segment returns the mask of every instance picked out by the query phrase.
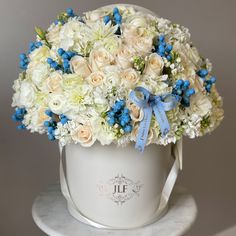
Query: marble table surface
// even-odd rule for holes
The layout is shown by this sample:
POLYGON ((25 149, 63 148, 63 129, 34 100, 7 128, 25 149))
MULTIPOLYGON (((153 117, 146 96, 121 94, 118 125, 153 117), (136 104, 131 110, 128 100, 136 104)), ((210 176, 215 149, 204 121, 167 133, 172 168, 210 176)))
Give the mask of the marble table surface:
POLYGON ((189 194, 187 190, 181 187, 175 187, 175 188, 169 203, 169 210, 160 220, 150 225, 140 228, 129 230, 116 230, 98 229, 79 222, 70 215, 67 209, 66 201, 60 191, 59 185, 51 185, 48 190, 42 193, 35 199, 32 210, 33 219, 39 228, 48 235, 53 236, 130 236, 178 236, 182 235, 191 227, 195 220, 197 215, 197 207, 194 198, 189 194))

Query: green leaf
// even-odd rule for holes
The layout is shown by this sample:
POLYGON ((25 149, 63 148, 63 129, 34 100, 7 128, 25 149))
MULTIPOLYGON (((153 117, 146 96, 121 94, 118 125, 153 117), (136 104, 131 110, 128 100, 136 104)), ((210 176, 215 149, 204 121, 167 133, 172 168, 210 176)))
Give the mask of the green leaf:
POLYGON ((44 31, 39 27, 35 27, 35 31, 39 37, 40 39, 45 40, 46 38, 46 32, 44 31))

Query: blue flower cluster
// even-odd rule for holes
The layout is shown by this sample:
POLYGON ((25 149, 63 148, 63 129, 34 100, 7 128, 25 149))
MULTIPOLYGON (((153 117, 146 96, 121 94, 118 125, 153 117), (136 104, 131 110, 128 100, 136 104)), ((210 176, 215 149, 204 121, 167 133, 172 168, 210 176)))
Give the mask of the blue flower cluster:
POLYGON ((120 25, 122 22, 122 17, 120 13, 118 8, 116 6, 113 10, 113 14, 112 18, 114 18, 112 19, 111 18, 109 15, 104 16, 104 20, 103 18, 105 24, 107 24, 110 20, 111 22, 111 19, 115 25, 120 25))
POLYGON ((212 85, 216 83, 216 79, 213 75, 210 79, 206 79, 206 77, 208 74, 208 70, 204 69, 199 69, 201 70, 197 71, 197 75, 201 77, 201 78, 204 82, 204 86, 207 92, 210 93, 211 91, 212 85))
POLYGON ((75 52, 69 51, 65 51, 64 49, 60 48, 58 50, 58 54, 62 59, 62 65, 61 65, 57 62, 52 59, 53 58, 49 58, 48 57, 47 62, 50 66, 52 68, 56 70, 61 70, 65 73, 71 73, 70 66, 70 62, 71 58, 75 56, 76 54, 75 52))
POLYGON ((20 62, 19 63, 20 69, 25 70, 27 69, 29 63, 29 59, 25 53, 21 53, 19 56, 20 62))
POLYGON ((125 133, 129 133, 131 132, 133 128, 131 122, 130 112, 128 108, 125 107, 125 101, 123 100, 119 100, 115 102, 110 111, 107 112, 107 118, 108 124, 111 126, 115 126, 113 125, 117 124, 123 129, 125 133))
POLYGON ((41 41, 37 41, 35 42, 30 42, 29 47, 29 53, 33 52, 35 49, 39 48, 43 45, 41 41))
POLYGON ((178 80, 177 80, 172 91, 172 94, 179 96, 181 99, 180 98, 180 103, 185 107, 189 107, 190 105, 190 98, 194 93, 195 95, 195 90, 193 88, 189 88, 190 84, 191 83, 187 80, 184 80, 180 79, 178 80))
POLYGON ((164 35, 160 35, 157 40, 157 44, 155 48, 157 55, 158 53, 161 57, 165 57, 168 61, 171 61, 172 59, 171 52, 173 48, 173 46, 169 44, 168 45, 165 41, 165 37, 164 35))
POLYGON ((26 127, 22 122, 24 118, 24 115, 27 113, 25 108, 16 108, 15 112, 12 116, 12 120, 18 122, 22 123, 16 127, 18 128, 16 129, 21 130, 22 130, 26 128, 26 127))
MULTIPOLYGON (((50 120, 48 120, 44 122, 44 126, 47 127, 48 135, 48 139, 52 141, 55 140, 55 131, 57 128, 57 124, 58 124, 57 120, 58 118, 51 110, 47 110, 46 109, 45 114, 50 117, 50 120)), ((70 120, 64 115, 63 114, 59 115, 59 117, 60 121, 58 121, 64 125, 70 120)))

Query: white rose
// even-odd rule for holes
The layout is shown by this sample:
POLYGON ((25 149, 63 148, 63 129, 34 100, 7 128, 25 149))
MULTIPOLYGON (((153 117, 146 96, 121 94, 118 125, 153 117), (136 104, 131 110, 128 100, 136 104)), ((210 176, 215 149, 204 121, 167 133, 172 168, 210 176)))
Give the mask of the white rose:
POLYGON ((87 79, 90 84, 96 87, 97 86, 101 85, 103 83, 104 77, 104 73, 103 73, 99 71, 95 71, 97 72, 93 72, 87 79))
POLYGON ((164 66, 164 62, 161 56, 160 56, 156 53, 152 53, 149 57, 144 72, 144 74, 150 76, 154 78, 160 75, 162 71, 164 66))
POLYGON ((131 41, 129 45, 132 46, 137 53, 142 56, 145 56, 152 51, 153 47, 153 37, 149 36, 144 36, 146 37, 140 37, 134 38, 132 42, 131 41))
POLYGON ((122 82, 132 85, 134 85, 139 81, 140 77, 137 71, 132 68, 129 68, 121 72, 121 76, 120 74, 122 80, 124 81, 122 82))
POLYGON ((91 67, 93 71, 96 71, 101 69, 106 66, 112 65, 114 62, 114 58, 112 54, 107 50, 105 48, 101 47, 102 48, 94 49, 92 50, 89 57, 89 62, 91 67))
POLYGON ((91 74, 91 70, 87 61, 84 57, 80 56, 74 56, 70 61, 71 68, 72 72, 76 73, 78 75, 83 76, 81 77, 85 78, 91 74))
POLYGON ((49 73, 49 69, 47 64, 43 63, 30 63, 28 68, 27 71, 32 80, 36 86, 40 87, 42 86, 42 82, 48 77, 49 73))
POLYGON ((19 98, 19 103, 18 101, 19 106, 23 106, 27 108, 32 107, 35 97, 35 89, 32 84, 26 81, 22 81, 20 89, 19 98))
POLYGON ((133 49, 127 46, 123 45, 122 46, 118 51, 116 59, 117 64, 123 69, 126 69, 132 66, 132 64, 131 59, 134 54, 134 51, 132 50, 133 49))
POLYGON ((72 138, 75 142, 76 143, 80 143, 82 146, 89 147, 94 144, 95 140, 96 140, 93 135, 91 126, 89 125, 79 125, 76 129, 72 131, 72 138))
POLYGON ((48 88, 49 92, 55 92, 59 93, 62 92, 62 79, 63 81, 62 73, 58 71, 55 71, 50 74, 50 75, 46 80, 47 90, 48 88))
POLYGON ((49 101, 48 105, 51 111, 56 114, 62 114, 68 111, 68 107, 67 105, 65 96, 57 94, 51 94, 50 98, 49 96, 49 101))

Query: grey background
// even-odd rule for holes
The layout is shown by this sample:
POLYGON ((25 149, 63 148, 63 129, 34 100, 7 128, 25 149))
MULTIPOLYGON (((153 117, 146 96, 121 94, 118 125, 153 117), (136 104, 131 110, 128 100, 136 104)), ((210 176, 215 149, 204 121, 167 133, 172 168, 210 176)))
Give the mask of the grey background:
MULTIPOLYGON (((195 197, 199 208, 199 215, 195 224, 186 236, 210 236, 226 228, 236 224, 236 206, 235 171, 236 167, 235 142, 235 118, 236 114, 235 103, 235 71, 236 67, 235 62, 236 50, 235 46, 236 38, 235 28, 236 18, 235 13, 236 1, 230 0, 199 0, 195 1, 185 0, 167 0, 123 1, 119 2, 137 4, 156 11, 159 15, 184 25, 191 29, 193 41, 203 55, 210 58, 213 63, 219 91, 224 98, 225 118, 223 123, 213 134, 194 140, 184 139, 184 169, 179 179, 179 184, 187 187, 195 197)), ((10 116, 13 110, 10 106, 11 102, 13 80, 17 78, 18 71, 18 54, 27 50, 29 40, 33 39, 34 26, 40 26, 46 29, 55 18, 57 14, 68 7, 72 7, 81 13, 107 4, 116 3, 117 1, 67 0, 0 0, 0 86, 1 90, 0 132, 0 236, 26 236, 30 235, 39 236, 45 235, 34 225, 31 215, 31 208, 34 198, 51 183, 55 183, 58 179, 58 151, 56 143, 50 143, 45 136, 35 135, 25 132, 16 131, 16 125, 11 121, 10 116)))

